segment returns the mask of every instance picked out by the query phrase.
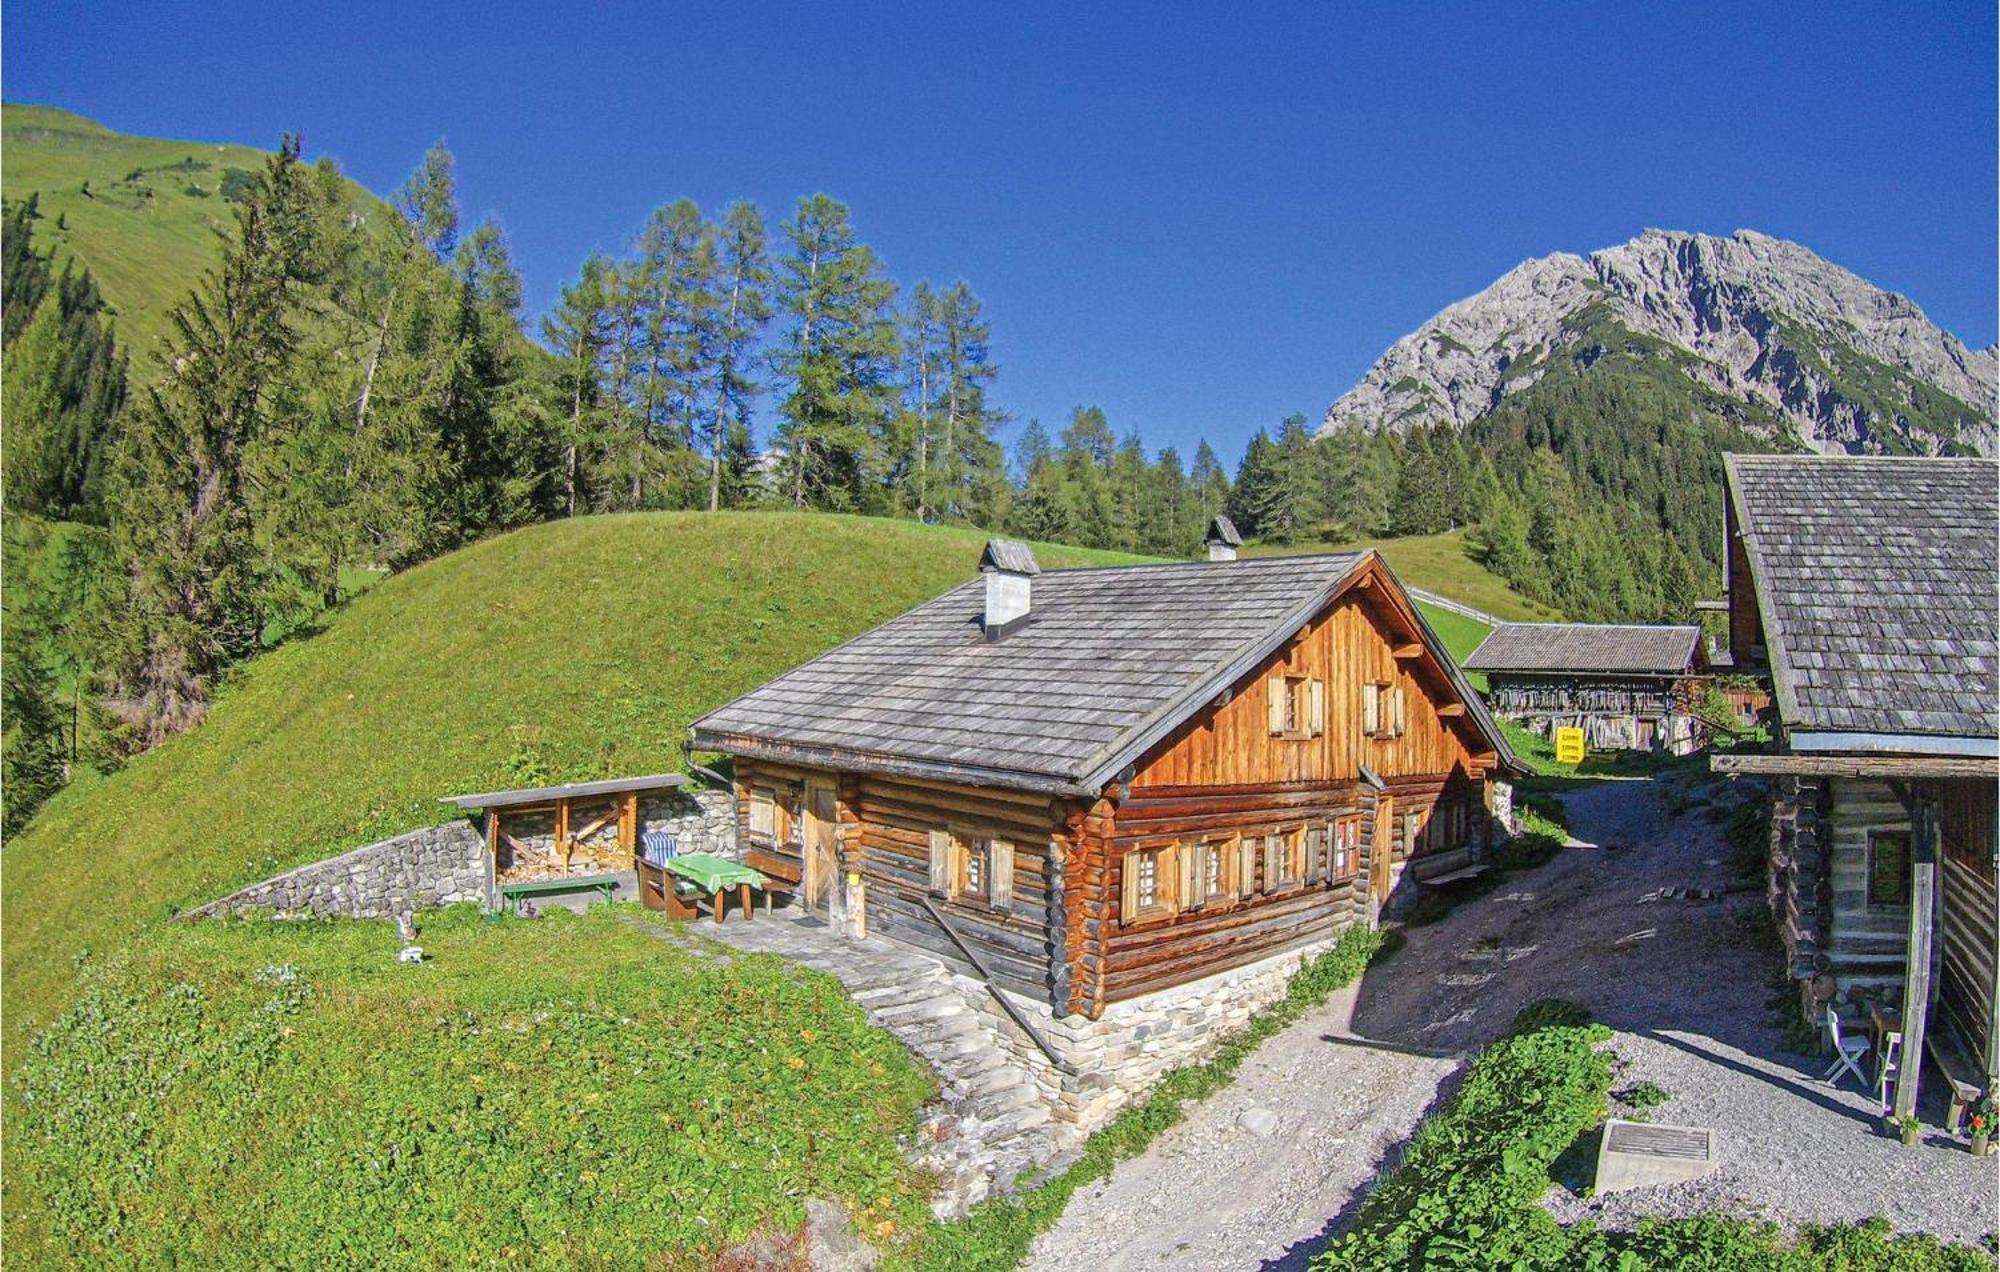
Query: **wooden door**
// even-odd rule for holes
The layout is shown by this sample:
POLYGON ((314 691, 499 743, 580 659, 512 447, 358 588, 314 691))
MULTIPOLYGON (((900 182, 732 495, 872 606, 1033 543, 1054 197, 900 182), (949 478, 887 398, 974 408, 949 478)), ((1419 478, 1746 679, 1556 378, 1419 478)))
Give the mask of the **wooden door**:
POLYGON ((1371 896, 1378 905, 1385 903, 1389 895, 1394 847, 1395 810, 1393 796, 1384 795, 1378 798, 1370 852, 1369 888, 1371 896))
POLYGON ((807 783, 804 837, 803 901, 808 910, 823 915, 827 915, 837 868, 835 854, 837 823, 835 792, 830 784, 814 781, 807 783))

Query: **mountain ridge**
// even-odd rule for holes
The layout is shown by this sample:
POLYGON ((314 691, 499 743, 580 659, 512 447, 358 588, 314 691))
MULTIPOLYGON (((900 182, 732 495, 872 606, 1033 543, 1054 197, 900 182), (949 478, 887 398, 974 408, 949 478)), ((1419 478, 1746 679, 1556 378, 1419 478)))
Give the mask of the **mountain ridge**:
POLYGON ((1768 409, 1799 443, 1820 451, 1993 454, 1996 448, 1994 389, 2000 346, 1975 351, 1936 325, 1907 297, 1882 289, 1796 243, 1746 229, 1725 237, 1649 228, 1627 242, 1581 256, 1564 251, 1522 262, 1480 292, 1453 303, 1392 345, 1360 381, 1329 406, 1319 431, 1357 424, 1371 431, 1445 421, 1460 429, 1539 381, 1563 353, 1589 366, 1611 342, 1672 359, 1689 381, 1768 409))

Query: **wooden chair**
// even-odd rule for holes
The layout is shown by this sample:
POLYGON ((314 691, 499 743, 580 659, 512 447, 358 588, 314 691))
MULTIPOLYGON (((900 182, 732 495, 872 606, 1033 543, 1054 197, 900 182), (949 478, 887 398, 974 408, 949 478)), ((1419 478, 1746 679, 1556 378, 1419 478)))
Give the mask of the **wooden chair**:
POLYGON ((1821 1077, 1831 1085, 1837 1085, 1843 1071, 1852 1074, 1865 1092, 1870 1088, 1869 1082, 1859 1066, 1860 1061, 1872 1048, 1867 1038, 1843 1038, 1837 1010, 1830 1003, 1826 1008, 1826 1026, 1836 1057, 1821 1077))
POLYGON ((689 886, 665 869, 666 862, 678 854, 677 839, 671 832, 650 831, 642 833, 640 848, 635 864, 640 900, 646 909, 665 913, 670 919, 691 920, 697 915, 696 907, 682 895, 689 886))

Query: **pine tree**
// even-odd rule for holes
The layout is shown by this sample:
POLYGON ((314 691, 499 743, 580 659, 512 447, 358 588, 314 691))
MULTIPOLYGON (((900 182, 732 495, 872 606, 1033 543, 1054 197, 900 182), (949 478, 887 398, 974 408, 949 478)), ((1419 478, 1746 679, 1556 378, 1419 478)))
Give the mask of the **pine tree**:
POLYGON ((1296 541, 1322 515, 1319 474, 1320 457, 1302 415, 1294 414, 1283 421, 1271 452, 1269 480, 1257 511, 1258 534, 1274 542, 1283 543, 1296 541))
POLYGON ((63 407, 60 379, 65 356, 60 296, 52 289, 46 293, 24 330, 9 345, 0 361, 0 417, 6 424, 0 432, 0 454, 4 454, 6 507, 13 512, 46 513, 59 470, 63 407))
POLYGON ((1277 480, 1277 461, 1276 448, 1265 430, 1260 428, 1249 440, 1232 486, 1226 511, 1242 534, 1255 537, 1265 534, 1262 518, 1272 502, 1272 492, 1277 480))
POLYGON ((1200 524, 1200 533, 1205 533, 1207 524, 1215 515, 1224 511, 1229 504, 1231 489, 1229 476, 1207 440, 1203 438, 1198 444, 1194 461, 1189 473, 1189 484, 1193 491, 1200 524))
POLYGON ((541 320, 541 335, 558 360, 557 381, 562 393, 565 416, 561 425, 560 489, 562 516, 576 516, 580 498, 586 498, 597 447, 602 440, 600 403, 611 336, 610 321, 612 261, 595 254, 586 260, 576 281, 566 286, 555 309, 541 320))
POLYGON ((750 408, 758 387, 752 376, 753 351, 771 314, 768 296, 771 279, 763 214, 755 205, 742 200, 729 206, 715 231, 717 316, 705 348, 711 377, 710 402, 708 509, 712 512, 723 506, 726 484, 731 505, 741 499, 747 478, 751 441, 750 408))
POLYGON ((893 375, 898 339, 891 311, 896 288, 883 274, 874 253, 855 239, 847 208, 821 193, 802 199, 784 232, 792 250, 780 267, 778 299, 791 324, 774 362, 787 390, 781 409, 780 443, 785 455, 785 479, 793 505, 840 509, 867 508, 875 503, 872 484, 893 410, 893 375))
POLYGON ((938 474, 942 484, 940 515, 979 521, 993 512, 997 479, 1005 465, 993 437, 1001 418, 987 403, 986 389, 999 373, 990 358, 990 326, 983 317, 982 304, 962 279, 936 298, 940 348, 941 465, 938 474))
POLYGON ((296 409, 296 395, 283 374, 298 343, 292 321, 300 286, 317 279, 319 205, 299 161, 299 142, 288 136, 236 213, 236 227, 218 266, 170 316, 171 333, 159 381, 146 396, 121 446, 112 524, 126 586, 114 650, 113 679, 126 711, 146 741, 155 740, 198 719, 217 671, 255 648, 269 607, 270 575, 253 537, 243 466, 244 452, 296 409))

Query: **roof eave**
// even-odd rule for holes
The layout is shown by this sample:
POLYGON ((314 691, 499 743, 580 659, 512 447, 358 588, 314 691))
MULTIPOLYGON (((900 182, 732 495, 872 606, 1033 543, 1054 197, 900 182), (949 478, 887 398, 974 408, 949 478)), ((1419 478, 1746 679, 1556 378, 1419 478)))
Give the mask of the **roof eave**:
POLYGON ((1825 754, 1830 753, 1939 755, 1985 757, 2000 757, 2000 738, 1985 736, 1791 729, 1786 734, 1787 749, 1795 753, 1825 754))

